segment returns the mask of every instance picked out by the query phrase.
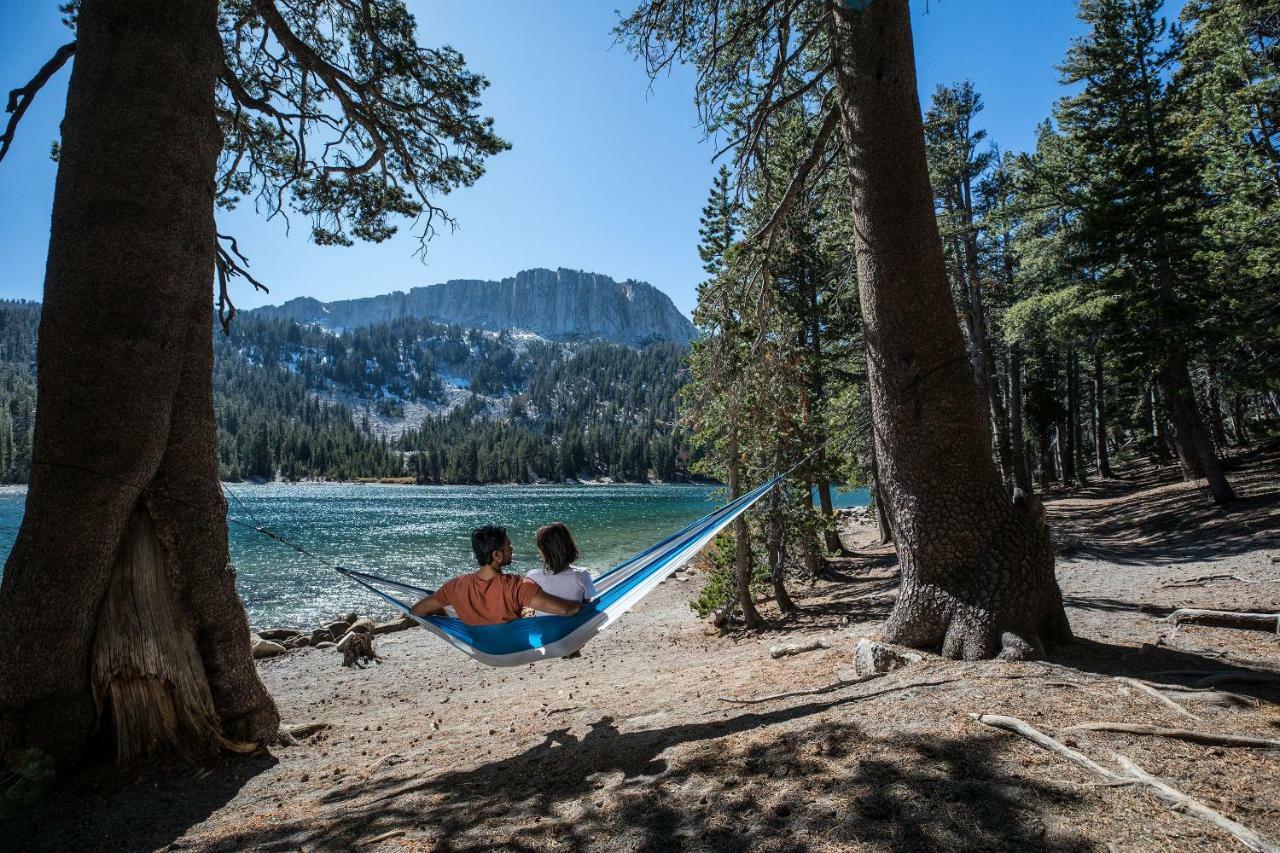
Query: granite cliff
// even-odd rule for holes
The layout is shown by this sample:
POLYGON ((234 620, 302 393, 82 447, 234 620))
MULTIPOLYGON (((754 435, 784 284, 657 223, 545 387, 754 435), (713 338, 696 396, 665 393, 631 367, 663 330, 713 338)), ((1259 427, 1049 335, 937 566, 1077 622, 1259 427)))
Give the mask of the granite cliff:
POLYGON ((253 311, 259 317, 284 319, 336 329, 346 329, 408 317, 489 330, 522 329, 556 341, 599 339, 633 346, 657 340, 687 344, 696 336, 695 328, 663 292, 649 284, 632 280, 617 282, 607 276, 562 268, 555 271, 533 268, 501 281, 457 280, 383 295, 325 303, 305 297, 253 311))

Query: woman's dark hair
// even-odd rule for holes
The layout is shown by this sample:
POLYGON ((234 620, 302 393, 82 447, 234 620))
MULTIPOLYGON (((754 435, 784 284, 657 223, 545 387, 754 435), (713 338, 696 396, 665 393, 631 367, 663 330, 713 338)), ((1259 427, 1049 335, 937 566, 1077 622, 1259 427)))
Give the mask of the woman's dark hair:
POLYGON ((497 525, 487 525, 473 530, 471 540, 474 555, 479 565, 484 566, 492 562, 494 552, 501 549, 507 540, 507 532, 505 528, 497 525))
POLYGON ((536 534, 536 543, 544 563, 551 573, 558 573, 568 568, 580 554, 568 528, 562 522, 554 522, 539 528, 536 534))

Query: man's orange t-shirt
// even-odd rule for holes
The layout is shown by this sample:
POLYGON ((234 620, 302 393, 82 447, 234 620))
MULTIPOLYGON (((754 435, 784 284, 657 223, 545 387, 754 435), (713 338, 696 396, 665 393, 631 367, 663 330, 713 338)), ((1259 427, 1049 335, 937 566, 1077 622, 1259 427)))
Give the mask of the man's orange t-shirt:
POLYGON ((510 621, 519 617, 523 609, 530 606, 540 587, 534 582, 523 576, 502 573, 487 580, 479 578, 476 574, 463 575, 447 581, 436 591, 435 596, 440 603, 452 607, 460 620, 471 625, 495 624, 510 621))

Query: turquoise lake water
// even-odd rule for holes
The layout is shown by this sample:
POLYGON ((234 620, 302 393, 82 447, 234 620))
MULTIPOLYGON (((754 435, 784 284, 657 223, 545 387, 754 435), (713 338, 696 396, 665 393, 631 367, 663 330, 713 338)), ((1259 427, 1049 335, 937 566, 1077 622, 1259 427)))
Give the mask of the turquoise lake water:
MULTIPOLYGON (((539 525, 558 519, 570 527, 583 554, 578 563, 597 572, 617 563, 710 511, 724 499, 718 487, 685 485, 578 485, 457 487, 301 483, 227 486, 230 517, 266 527, 336 563, 430 588, 457 573, 475 570, 469 543, 472 528, 493 522, 507 527, 514 546, 514 571, 525 572, 538 564, 532 536, 539 525)), ((254 627, 310 627, 348 609, 370 615, 390 612, 386 603, 325 567, 260 534, 232 524, 229 528, 232 557, 237 573, 237 585, 254 627)), ((7 557, 21 521, 26 488, 4 487, 0 489, 0 555, 7 557)), ((838 506, 866 505, 865 489, 838 495, 838 506)))

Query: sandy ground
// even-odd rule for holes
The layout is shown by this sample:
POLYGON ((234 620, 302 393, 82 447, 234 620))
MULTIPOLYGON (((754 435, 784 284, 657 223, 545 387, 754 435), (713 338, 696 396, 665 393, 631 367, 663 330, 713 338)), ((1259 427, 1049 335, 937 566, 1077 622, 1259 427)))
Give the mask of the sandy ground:
MULTIPOLYGON (((931 657, 877 680, 821 693, 746 705, 722 701, 824 686, 852 674, 853 646, 887 615, 896 578, 891 550, 870 545, 869 527, 845 531, 857 555, 833 562, 836 580, 792 585, 803 614, 758 633, 712 636, 686 605, 701 583, 694 571, 672 578, 576 659, 502 670, 481 667, 420 630, 377 638, 382 665, 344 670, 332 650, 304 650, 261 662, 261 672, 288 723, 326 721, 332 727, 294 746, 204 770, 183 767, 137 770, 125 786, 91 773, 62 787, 35 813, 0 829, 0 848, 64 850, 579 850, 1237 850, 1239 845, 1220 831, 1170 810, 1140 787, 1114 787, 1013 735, 980 725, 968 716, 977 712, 1015 715, 1049 732, 1083 721, 1137 722, 1280 738, 1280 688, 1234 683, 1245 704, 1184 703, 1194 720, 1115 680, 1118 675, 1188 685, 1195 676, 1158 673, 1280 671, 1276 635, 1200 627, 1171 631, 1160 617, 1179 605, 1280 611, 1280 454, 1256 454, 1233 462, 1241 503, 1229 517, 1213 508, 1202 490, 1176 482, 1174 471, 1129 470, 1127 480, 1084 487, 1049 503, 1062 553, 1057 567, 1077 642, 1053 651, 1049 663, 955 663, 931 657), (829 639, 832 648, 774 661, 771 646, 829 639), (1234 575, 1187 587, 1167 585, 1209 575, 1234 575)), ((1272 839, 1280 839, 1280 752, 1212 747, 1159 738, 1101 733, 1069 737, 1074 746, 1105 765, 1115 749, 1169 783, 1272 839)))

